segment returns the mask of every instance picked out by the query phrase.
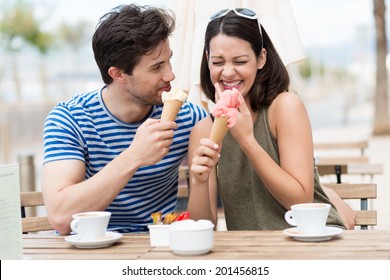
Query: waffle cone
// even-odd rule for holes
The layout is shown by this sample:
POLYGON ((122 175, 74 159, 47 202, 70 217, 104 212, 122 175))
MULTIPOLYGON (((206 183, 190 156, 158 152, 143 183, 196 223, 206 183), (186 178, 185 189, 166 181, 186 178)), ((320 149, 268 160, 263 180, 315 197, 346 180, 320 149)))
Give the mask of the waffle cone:
POLYGON ((166 100, 164 103, 163 109, 161 117, 162 122, 163 121, 175 121, 175 120, 180 109, 183 103, 183 102, 176 100, 166 100))
POLYGON ((209 138, 219 145, 221 145, 222 142, 228 130, 227 124, 228 120, 228 117, 216 117, 213 123, 212 129, 209 138))

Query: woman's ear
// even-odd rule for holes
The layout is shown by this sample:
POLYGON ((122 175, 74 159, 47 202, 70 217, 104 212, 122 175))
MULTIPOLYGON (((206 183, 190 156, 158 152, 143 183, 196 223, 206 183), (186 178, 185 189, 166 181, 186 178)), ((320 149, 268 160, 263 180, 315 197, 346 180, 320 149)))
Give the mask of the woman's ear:
POLYGON ((124 78, 125 73, 120 69, 116 67, 111 67, 108 69, 108 73, 113 80, 119 81, 123 81, 125 77, 124 78))
POLYGON ((265 48, 262 48, 262 49, 258 58, 257 64, 258 68, 258 69, 262 69, 266 63, 267 57, 267 52, 265 48))

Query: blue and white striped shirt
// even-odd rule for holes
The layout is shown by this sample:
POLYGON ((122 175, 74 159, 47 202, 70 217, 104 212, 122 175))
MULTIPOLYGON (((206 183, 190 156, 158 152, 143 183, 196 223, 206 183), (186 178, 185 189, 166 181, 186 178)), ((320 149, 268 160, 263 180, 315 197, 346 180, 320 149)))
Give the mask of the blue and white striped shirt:
MULTIPOLYGON (((46 120, 44 130, 44 164, 53 161, 75 159, 85 162, 86 168, 86 179, 90 178, 123 151, 130 146, 138 128, 143 122, 128 124, 122 122, 113 116, 104 105, 100 89, 95 91, 75 96, 67 102, 59 103, 49 114, 46 120)), ((124 232, 138 232, 147 231, 147 225, 152 223, 151 213, 161 211, 164 215, 174 210, 176 205, 178 181, 178 172, 181 161, 187 155, 189 137, 191 130, 196 123, 207 115, 201 107, 185 101, 178 115, 176 121, 178 128, 175 132, 172 145, 168 154, 159 162, 152 166, 146 166, 139 168, 132 178, 109 206, 106 210, 112 213, 108 229, 124 232)), ((151 112, 147 118, 159 119, 162 111, 162 106, 154 106, 151 112)))

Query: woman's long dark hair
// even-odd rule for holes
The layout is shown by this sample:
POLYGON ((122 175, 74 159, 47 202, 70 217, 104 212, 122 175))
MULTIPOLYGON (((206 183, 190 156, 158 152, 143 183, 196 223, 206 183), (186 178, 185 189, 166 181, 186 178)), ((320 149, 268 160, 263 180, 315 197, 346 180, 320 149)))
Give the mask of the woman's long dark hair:
POLYGON ((210 72, 206 55, 209 54, 210 40, 219 34, 224 34, 232 37, 236 37, 249 42, 257 58, 259 57, 262 47, 266 48, 267 54, 267 61, 263 68, 257 71, 256 77, 253 85, 248 94, 252 110, 259 111, 262 107, 270 105, 277 95, 289 89, 290 79, 286 68, 281 60, 264 28, 262 26, 262 39, 259 30, 259 26, 256 20, 246 18, 238 16, 232 11, 225 16, 210 21, 206 29, 204 49, 201 64, 201 87, 207 97, 215 103, 215 89, 210 77, 210 72))

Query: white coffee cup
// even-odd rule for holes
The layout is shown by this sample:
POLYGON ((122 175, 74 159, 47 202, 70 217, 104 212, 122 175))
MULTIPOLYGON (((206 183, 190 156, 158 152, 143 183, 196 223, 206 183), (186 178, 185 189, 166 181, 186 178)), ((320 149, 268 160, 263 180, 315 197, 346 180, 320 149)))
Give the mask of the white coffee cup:
POLYGON ((296 226, 298 231, 304 234, 320 234, 324 232, 326 227, 326 224, 331 205, 326 203, 304 203, 292 205, 290 210, 285 213, 285 219, 291 226, 296 226))
POLYGON ((82 241, 87 241, 91 240, 96 240, 104 238, 106 233, 111 213, 106 211, 95 211, 91 212, 85 212, 79 213, 72 215, 73 220, 70 225, 73 232, 77 233, 82 241))

